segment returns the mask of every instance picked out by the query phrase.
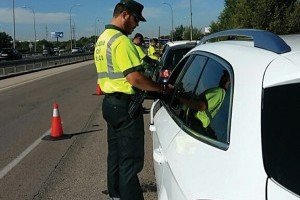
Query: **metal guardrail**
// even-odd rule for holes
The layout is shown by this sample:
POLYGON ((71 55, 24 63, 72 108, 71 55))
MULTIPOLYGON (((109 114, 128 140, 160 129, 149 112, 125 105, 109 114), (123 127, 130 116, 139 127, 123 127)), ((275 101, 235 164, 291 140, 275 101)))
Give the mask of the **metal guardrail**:
POLYGON ((36 57, 33 59, 25 59, 13 61, 0 61, 0 79, 7 78, 9 77, 40 70, 71 64, 85 61, 94 59, 93 58, 93 53, 83 53, 79 54, 67 55, 58 56, 40 57, 36 57))

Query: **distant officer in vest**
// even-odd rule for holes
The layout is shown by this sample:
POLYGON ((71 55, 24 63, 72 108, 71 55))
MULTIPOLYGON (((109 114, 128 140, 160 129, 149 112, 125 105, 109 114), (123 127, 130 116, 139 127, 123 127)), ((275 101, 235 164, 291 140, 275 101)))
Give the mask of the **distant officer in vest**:
POLYGON ((160 54, 156 49, 156 47, 158 43, 158 39, 154 38, 150 40, 150 44, 148 50, 148 56, 153 59, 156 60, 158 60, 160 56, 160 54))
POLYGON ((98 82, 102 90, 105 94, 102 105, 103 116, 107 123, 108 156, 107 159, 107 180, 108 192, 111 199, 132 200, 143 200, 143 194, 137 174, 142 170, 144 162, 144 126, 142 108, 140 113, 132 119, 128 113, 128 108, 135 91, 133 87, 146 91, 155 91, 161 93, 169 93, 170 89, 154 82, 145 76, 140 72, 141 66, 140 58, 136 49, 133 43, 128 37, 134 30, 138 26, 140 21, 146 21, 142 15, 143 5, 133 0, 121 0, 115 7, 111 23, 112 24, 106 25, 104 32, 100 35, 97 41, 94 53, 94 58, 98 76, 98 82))
POLYGON ((142 34, 140 33, 136 33, 133 39, 133 42, 137 50, 141 60, 142 60, 143 63, 143 58, 144 60, 147 56, 149 58, 146 53, 146 51, 143 46, 144 40, 144 38, 142 34))
POLYGON ((157 64, 157 61, 152 59, 147 55, 147 51, 144 47, 143 45, 144 41, 144 38, 142 34, 140 33, 136 33, 133 39, 133 42, 137 50, 140 57, 143 68, 143 72, 144 71, 146 76, 151 77, 153 76, 154 71, 157 64))

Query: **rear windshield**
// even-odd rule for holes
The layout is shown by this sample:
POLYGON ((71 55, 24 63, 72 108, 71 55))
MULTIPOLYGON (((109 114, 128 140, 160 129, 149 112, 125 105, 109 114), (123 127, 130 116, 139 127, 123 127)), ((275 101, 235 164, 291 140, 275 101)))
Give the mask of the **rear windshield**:
POLYGON ((11 49, 2 49, 2 51, 1 49, 2 53, 10 53, 14 51, 11 49))
POLYGON ((192 49, 192 47, 184 47, 186 48, 178 49, 168 49, 170 50, 165 53, 164 58, 162 58, 162 62, 164 63, 161 63, 162 67, 162 69, 173 69, 176 65, 182 58, 182 57, 192 49))
POLYGON ((267 175, 286 188, 299 195, 300 195, 300 120, 300 84, 289 84, 265 89, 264 93, 262 113, 262 142, 264 163, 267 175))

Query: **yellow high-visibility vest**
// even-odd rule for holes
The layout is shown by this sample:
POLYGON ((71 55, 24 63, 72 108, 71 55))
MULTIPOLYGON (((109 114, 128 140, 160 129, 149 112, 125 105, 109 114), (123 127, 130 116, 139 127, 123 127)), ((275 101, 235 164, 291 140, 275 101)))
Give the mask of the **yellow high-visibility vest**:
POLYGON ((195 117, 201 121, 203 125, 204 129, 205 128, 208 126, 215 116, 220 108, 224 100, 226 92, 225 89, 224 89, 220 87, 215 87, 217 88, 212 88, 206 91, 205 93, 205 97, 207 101, 208 105, 208 108, 204 111, 198 111, 195 115, 195 117))
POLYGON ((141 46, 135 44, 135 46, 138 52, 139 56, 141 60, 142 63, 142 59, 147 55, 144 50, 141 46))
POLYGON ((135 93, 131 85, 124 76, 134 71, 137 71, 141 69, 141 64, 139 56, 137 51, 133 43, 127 36, 123 34, 119 28, 113 25, 106 25, 106 29, 99 37, 97 41, 94 53, 94 59, 98 75, 98 82, 101 88, 104 93, 108 93, 121 92, 127 94, 133 94, 135 93))
POLYGON ((155 54, 156 50, 154 46, 150 45, 148 49, 148 56, 153 59, 156 60, 158 60, 160 58, 156 55, 155 54))

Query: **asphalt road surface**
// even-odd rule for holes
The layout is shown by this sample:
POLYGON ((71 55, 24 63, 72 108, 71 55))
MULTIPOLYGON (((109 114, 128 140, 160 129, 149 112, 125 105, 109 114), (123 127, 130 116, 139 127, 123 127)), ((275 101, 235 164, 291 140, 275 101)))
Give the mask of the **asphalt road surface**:
MULTIPOLYGON (((83 199, 96 200, 107 200, 106 189, 106 158, 107 154, 106 125, 102 117, 101 105, 103 96, 95 95, 97 78, 93 61, 71 65, 6 79, 0 81, 0 103, 1 107, 0 118, 0 200, 36 200, 40 199, 67 200, 83 199), (64 136, 69 136, 56 141, 46 140, 51 132, 51 122, 54 103, 58 103, 60 116, 62 123, 64 136)), ((157 198, 152 159, 152 141, 149 129, 149 115, 146 111, 144 115, 145 123, 145 165, 143 170, 140 174, 140 179, 144 194, 145 200, 153 200, 157 198)), ((144 107, 150 108, 152 101, 148 100, 144 103, 144 107)))

